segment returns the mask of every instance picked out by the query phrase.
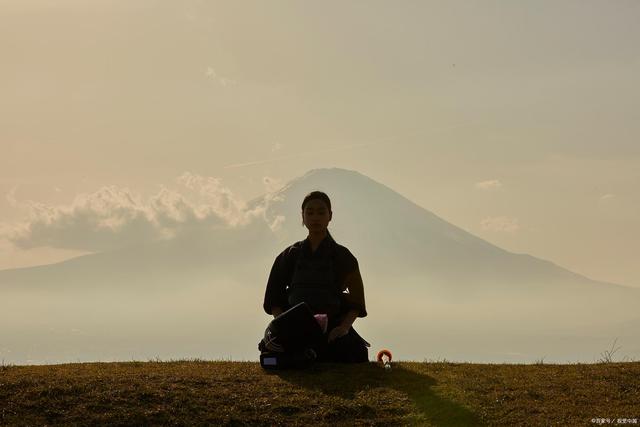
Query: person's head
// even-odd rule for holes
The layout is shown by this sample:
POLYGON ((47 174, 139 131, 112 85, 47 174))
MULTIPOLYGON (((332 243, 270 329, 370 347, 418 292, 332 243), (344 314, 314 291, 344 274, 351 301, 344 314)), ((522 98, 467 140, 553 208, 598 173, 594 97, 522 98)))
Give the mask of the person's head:
POLYGON ((331 203, 329 197, 324 192, 318 191, 313 191, 306 195, 301 205, 302 224, 308 228, 310 232, 325 230, 332 218, 331 203))

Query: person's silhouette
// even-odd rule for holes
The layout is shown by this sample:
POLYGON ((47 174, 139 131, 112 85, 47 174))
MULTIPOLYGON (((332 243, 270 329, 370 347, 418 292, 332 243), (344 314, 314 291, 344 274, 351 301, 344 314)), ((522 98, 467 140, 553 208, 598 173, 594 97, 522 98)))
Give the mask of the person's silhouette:
POLYGON ((307 304, 314 314, 326 314, 328 318, 328 327, 323 339, 315 346, 318 361, 343 362, 368 362, 368 343, 351 327, 357 317, 366 317, 363 284, 356 257, 345 247, 335 242, 327 228, 332 218, 331 201, 324 192, 314 191, 306 195, 302 203, 302 223, 309 231, 306 239, 295 243, 285 249, 276 257, 268 279, 263 306, 266 313, 271 314, 276 318, 289 309, 303 302, 307 304))

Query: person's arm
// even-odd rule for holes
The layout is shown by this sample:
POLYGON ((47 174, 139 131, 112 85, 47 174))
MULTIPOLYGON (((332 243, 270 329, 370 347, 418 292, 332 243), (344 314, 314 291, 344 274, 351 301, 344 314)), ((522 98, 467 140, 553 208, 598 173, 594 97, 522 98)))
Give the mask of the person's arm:
POLYGON ((357 261, 356 260, 353 268, 346 276, 344 281, 347 292, 342 294, 345 302, 349 308, 350 312, 353 310, 357 310, 357 317, 366 317, 367 315, 364 292, 363 280, 362 279, 357 261))
POLYGON ((286 290, 288 273, 287 272, 287 249, 277 256, 271 269, 266 288, 263 306, 264 311, 268 314, 272 314, 277 315, 281 314, 286 303, 286 290))
POLYGON ((342 336, 347 335, 353 323, 360 313, 358 309, 352 309, 347 312, 345 316, 339 325, 333 328, 329 333, 328 338, 328 343, 342 336))
POLYGON ((366 308, 365 304, 363 284, 356 258, 351 255, 352 269, 344 278, 345 288, 348 292, 342 294, 344 301, 347 305, 348 309, 340 324, 333 329, 329 334, 328 341, 330 342, 337 338, 346 335, 353 324, 356 318, 367 316, 366 308))
POLYGON ((359 315, 360 311, 356 309, 352 309, 347 312, 340 325, 348 331, 350 327, 351 327, 355 320, 359 315))

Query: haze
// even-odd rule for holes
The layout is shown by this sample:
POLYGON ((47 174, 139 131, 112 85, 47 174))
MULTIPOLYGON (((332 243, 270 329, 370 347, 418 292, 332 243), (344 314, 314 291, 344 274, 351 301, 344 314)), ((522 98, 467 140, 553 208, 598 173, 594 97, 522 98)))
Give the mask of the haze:
MULTIPOLYGON (((634 1, 440 2, 246 2, 64 1, 0 1, 0 147, 0 270, 31 267, 173 237, 175 223, 195 217, 192 233, 245 218, 244 204, 316 168, 336 167, 354 170, 385 185, 448 222, 503 249, 544 259, 591 279, 633 287, 640 287, 640 192, 640 98, 639 3, 634 1), (157 220, 153 227, 127 220, 131 212, 152 212, 157 220), (96 232, 93 226, 106 218, 117 233, 96 232), (172 201, 187 200, 180 211, 172 201)), ((19 362, 102 359, 151 356, 253 357, 255 336, 269 318, 259 311, 270 260, 286 241, 274 241, 250 272, 256 286, 220 280, 215 291, 206 286, 212 278, 190 276, 189 285, 160 294, 131 290, 131 299, 104 289, 67 294, 55 291, 11 290, 14 299, 3 298, 1 320, 15 326, 1 338, 0 357, 19 362), (73 354, 79 343, 69 336, 89 329, 106 348, 121 344, 113 354, 101 347, 73 354), (234 348, 222 322, 236 313, 249 320, 236 323, 244 340, 234 348), (148 338, 191 315, 171 337, 148 338), (51 326, 51 318, 75 311, 71 319, 51 326), (229 300, 206 305, 224 289, 229 300), (47 327, 65 332, 42 338, 47 327), (50 342, 69 340, 60 352, 50 342), (108 325, 111 342, 99 331, 108 325), (209 332, 215 343, 202 342, 209 332), (41 351, 28 350, 37 341, 41 351)), ((525 351, 495 350, 495 354, 458 351, 450 336, 482 312, 477 301, 431 303, 434 324, 456 309, 473 315, 454 318, 439 345, 434 337, 422 347, 409 346, 409 338, 392 342, 412 358, 443 356, 459 360, 532 360, 550 353, 545 349, 525 351)), ((372 317, 387 304, 372 292, 370 318, 361 320, 361 328, 382 345, 400 326, 372 317)), ((593 359, 614 337, 608 331, 572 353, 572 345, 554 355, 557 360, 593 359)), ((399 308, 385 316, 410 321, 412 312, 399 308)), ((385 286, 363 270, 372 290, 385 286)), ((340 243, 358 248, 356 237, 340 243)), ((297 212, 283 212, 290 220, 297 212)), ((495 339, 509 342, 508 334, 495 339)))

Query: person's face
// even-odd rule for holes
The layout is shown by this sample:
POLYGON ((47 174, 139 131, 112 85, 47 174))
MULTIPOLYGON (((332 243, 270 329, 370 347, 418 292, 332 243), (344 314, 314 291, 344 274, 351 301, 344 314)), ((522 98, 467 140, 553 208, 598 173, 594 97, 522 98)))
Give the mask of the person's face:
POLYGON ((319 199, 313 199, 306 203, 305 207, 302 213, 303 224, 308 228, 310 232, 317 232, 325 230, 331 220, 332 214, 323 200, 319 199))

